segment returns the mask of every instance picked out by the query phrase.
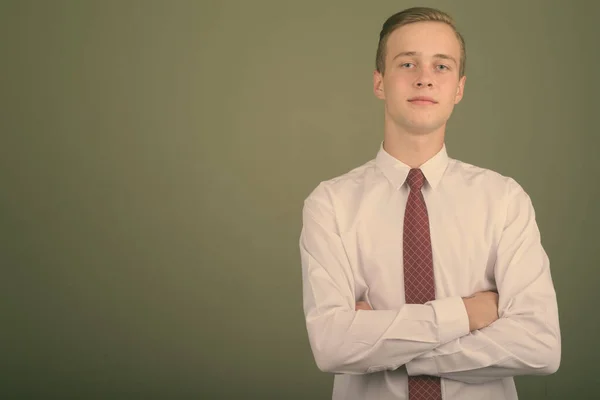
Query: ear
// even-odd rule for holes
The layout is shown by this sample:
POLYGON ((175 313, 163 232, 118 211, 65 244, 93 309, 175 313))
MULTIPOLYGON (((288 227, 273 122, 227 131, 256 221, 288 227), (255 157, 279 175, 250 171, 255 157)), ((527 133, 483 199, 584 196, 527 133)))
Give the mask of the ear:
POLYGON ((464 94, 464 90, 466 79, 466 75, 461 78, 460 78, 456 93, 455 98, 454 104, 458 104, 462 99, 464 94))
POLYGON ((383 83, 383 77, 381 73, 379 71, 375 70, 373 74, 373 88, 375 96, 380 99, 384 100, 385 98, 384 88, 383 83))

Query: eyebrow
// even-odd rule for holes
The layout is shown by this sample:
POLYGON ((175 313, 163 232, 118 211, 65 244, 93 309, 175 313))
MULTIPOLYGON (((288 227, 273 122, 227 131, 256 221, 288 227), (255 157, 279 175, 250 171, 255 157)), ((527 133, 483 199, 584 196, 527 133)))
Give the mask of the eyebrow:
MULTIPOLYGON (((456 64, 458 65, 458 63, 456 59, 450 55, 438 53, 433 56, 435 58, 448 60, 452 61, 456 64)), ((414 56, 422 54, 414 51, 405 51, 399 53, 394 56, 393 60, 394 60, 399 57, 404 56, 414 56)))

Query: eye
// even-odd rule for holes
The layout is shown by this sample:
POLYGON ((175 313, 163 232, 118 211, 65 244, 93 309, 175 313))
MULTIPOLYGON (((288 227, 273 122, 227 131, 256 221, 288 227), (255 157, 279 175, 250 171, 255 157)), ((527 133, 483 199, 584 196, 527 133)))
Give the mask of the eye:
POLYGON ((449 70, 449 67, 446 65, 439 65, 436 67, 440 70, 449 70))
POLYGON ((415 65, 409 62, 407 62, 405 63, 400 64, 400 67, 405 68, 410 68, 415 65))

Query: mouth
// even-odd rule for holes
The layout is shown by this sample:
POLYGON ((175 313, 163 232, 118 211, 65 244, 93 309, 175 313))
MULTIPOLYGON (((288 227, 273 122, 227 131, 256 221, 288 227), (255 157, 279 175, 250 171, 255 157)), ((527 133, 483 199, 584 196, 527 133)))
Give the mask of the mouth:
POLYGON ((408 101, 409 103, 417 105, 432 105, 437 104, 437 100, 436 102, 433 98, 422 96, 417 96, 419 97, 410 98, 408 101))

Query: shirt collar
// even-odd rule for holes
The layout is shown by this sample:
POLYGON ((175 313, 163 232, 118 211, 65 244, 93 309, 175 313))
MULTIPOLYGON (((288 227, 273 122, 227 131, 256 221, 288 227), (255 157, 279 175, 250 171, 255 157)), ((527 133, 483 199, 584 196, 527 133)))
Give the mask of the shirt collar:
MULTIPOLYGON (((391 181, 394 186, 398 189, 403 185, 407 177, 411 167, 403 163, 388 153, 383 147, 383 142, 382 142, 376 158, 376 164, 383 172, 386 177, 391 181)), ((437 187, 449 162, 446 147, 444 142, 441 150, 435 155, 419 167, 423 173, 429 185, 434 189, 437 187)))

